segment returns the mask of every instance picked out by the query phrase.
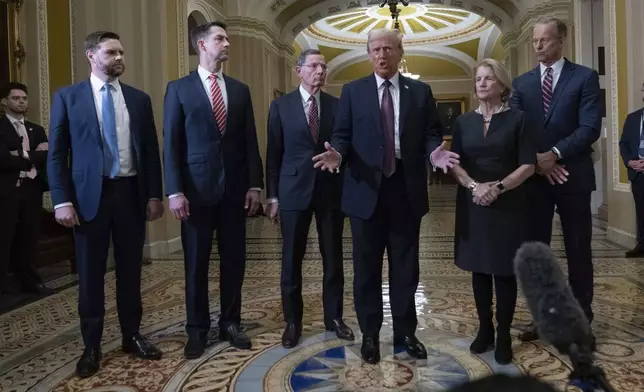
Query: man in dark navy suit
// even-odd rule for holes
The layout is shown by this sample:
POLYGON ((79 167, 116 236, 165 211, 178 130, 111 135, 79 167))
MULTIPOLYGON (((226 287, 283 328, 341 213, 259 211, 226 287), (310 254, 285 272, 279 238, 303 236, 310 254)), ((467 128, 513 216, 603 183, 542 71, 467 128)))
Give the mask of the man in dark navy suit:
POLYGON ((0 204, 5 207, 6 213, 0 225, 0 294, 4 291, 10 291, 11 284, 6 277, 7 267, 10 266, 14 276, 23 291, 46 295, 53 293, 52 289, 43 284, 41 279, 33 267, 34 258, 39 240, 43 192, 47 189, 45 170, 48 146, 47 135, 42 127, 25 119, 28 106, 27 87, 23 84, 14 82, 2 87, 0 98, 5 109, 5 115, 0 117, 0 204))
POLYGON ((220 261, 220 291, 221 311, 219 319, 219 339, 228 341, 237 348, 251 349, 251 341, 241 328, 241 298, 245 267, 246 216, 254 215, 259 206, 259 195, 263 185, 263 170, 258 144, 250 92, 248 86, 223 74, 222 65, 228 58, 229 43, 225 23, 215 21, 195 27, 191 32, 191 43, 200 56, 198 69, 186 76, 168 84, 164 104, 164 164, 166 193, 169 197, 169 208, 177 219, 181 219, 181 232, 185 263, 187 326, 188 341, 185 347, 185 356, 190 359, 200 357, 204 352, 210 327, 210 315, 208 291, 208 272, 213 235, 216 231, 220 261))
POLYGON ((346 84, 343 88, 332 140, 325 144, 327 151, 314 157, 315 165, 323 170, 337 171, 341 163, 345 163, 342 209, 350 217, 354 252, 354 293, 356 313, 363 336, 361 354, 367 363, 377 363, 380 359, 379 333, 383 320, 382 281, 382 266, 385 247, 388 251, 390 288, 389 294, 393 322, 394 344, 404 346, 408 353, 415 358, 427 358, 426 347, 414 336, 417 325, 415 297, 419 279, 419 236, 421 219, 428 211, 427 173, 426 160, 431 155, 432 164, 446 171, 458 162, 456 154, 444 150, 440 123, 431 89, 427 84, 399 75, 398 68, 403 55, 402 37, 397 30, 381 29, 369 32, 367 48, 375 74, 346 84))
POLYGON ((139 334, 142 313, 141 294, 141 273, 146 226, 146 222, 160 218, 163 214, 161 165, 156 131, 150 97, 145 93, 119 81, 119 77, 124 71, 124 51, 117 33, 103 31, 89 33, 85 41, 86 56, 91 66, 90 78, 59 90, 53 95, 50 124, 50 152, 47 165, 49 184, 57 221, 64 226, 74 228, 76 254, 79 279, 79 312, 85 349, 76 367, 76 374, 81 377, 91 376, 98 371, 101 357, 100 347, 104 317, 104 280, 110 237, 114 246, 114 257, 117 279, 117 308, 123 337, 122 350, 144 359, 159 360, 162 353, 139 334))
POLYGON ((266 173, 268 199, 267 214, 272 221, 280 220, 283 241, 281 281, 282 303, 286 327, 282 337, 282 345, 289 349, 297 345, 301 336, 303 311, 302 292, 302 263, 306 250, 307 239, 312 217, 315 212, 320 252, 323 264, 323 298, 325 329, 334 331, 339 339, 354 340, 354 333, 342 321, 344 283, 342 238, 344 222, 344 216, 340 208, 342 178, 331 173, 317 171, 311 164, 312 157, 324 151, 324 143, 331 139, 338 99, 320 90, 325 82, 327 68, 324 56, 316 49, 307 49, 302 52, 297 61, 296 70, 301 80, 300 86, 294 91, 273 101, 270 107, 268 121, 267 167, 266 173))
MULTIPOLYGON (((593 297, 593 267, 591 249, 592 227, 591 194, 596 188, 594 169, 592 157, 592 144, 599 138, 601 122, 598 97, 600 92, 598 75, 596 71, 569 61, 561 56, 568 30, 563 22, 554 18, 544 18, 537 22, 533 30, 533 46, 540 64, 534 69, 518 77, 513 84, 512 107, 522 110, 525 114, 526 123, 539 128, 537 163, 537 172, 527 183, 529 206, 529 239, 550 244, 552 233, 552 222, 556 205, 561 220, 568 263, 570 287, 590 321, 594 318, 591 306, 593 297)), ((518 336, 524 342, 538 339, 537 329, 532 324, 518 336)))
MULTIPOLYGON (((626 119, 623 128, 619 144, 621 154, 623 162, 626 167, 634 199, 635 204, 637 235, 637 242, 636 246, 625 254, 626 258, 644 257, 644 173, 644 141, 644 109, 639 109, 629 114, 626 119)), ((643 101, 644 99, 644 83, 642 87, 643 101)))

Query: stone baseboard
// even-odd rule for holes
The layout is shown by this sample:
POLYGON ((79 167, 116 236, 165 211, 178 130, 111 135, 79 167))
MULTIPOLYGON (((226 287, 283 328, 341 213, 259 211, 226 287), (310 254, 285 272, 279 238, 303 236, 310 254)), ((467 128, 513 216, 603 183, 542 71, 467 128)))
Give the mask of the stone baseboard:
POLYGON ((143 253, 145 258, 150 258, 152 259, 166 256, 177 252, 182 250, 181 236, 174 238, 167 241, 159 241, 147 244, 144 245, 143 253))
POLYGON ((600 205, 598 209, 597 216, 598 219, 604 221, 604 222, 608 222, 608 205, 604 203, 605 204, 600 205))
POLYGON ((629 233, 625 231, 609 226, 607 229, 607 236, 609 240, 625 247, 631 250, 637 243, 635 234, 629 233))

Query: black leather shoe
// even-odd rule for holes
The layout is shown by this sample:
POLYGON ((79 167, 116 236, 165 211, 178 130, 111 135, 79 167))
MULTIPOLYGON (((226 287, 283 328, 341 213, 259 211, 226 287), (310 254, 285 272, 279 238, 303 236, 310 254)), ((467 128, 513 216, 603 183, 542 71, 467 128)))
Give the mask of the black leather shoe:
POLYGON ((190 337, 184 348, 184 357, 187 359, 196 359, 202 356, 205 351, 206 345, 206 340, 190 337))
POLYGON ((539 334, 537 328, 531 322, 523 331, 519 333, 518 337, 520 341, 527 342, 536 341, 534 340, 539 340, 539 334))
POLYGON ((25 285, 23 287, 23 291, 25 292, 34 293, 38 295, 45 296, 51 295, 55 293, 55 290, 41 283, 37 283, 33 284, 25 285))
POLYGON ((634 248, 626 252, 625 253, 625 257, 628 258, 639 258, 644 257, 644 249, 640 246, 639 245, 634 248))
POLYGON ((355 338, 353 331, 344 323, 342 319, 334 319, 331 325, 327 325, 326 328, 327 331, 335 331, 337 338, 344 340, 353 341, 355 338))
POLYGON ((301 326, 294 324, 287 324, 282 336, 282 346, 288 349, 292 348, 298 345, 301 334, 301 326))
POLYGON ((139 358, 147 360, 160 360, 162 356, 162 352, 148 341, 148 340, 138 333, 136 333, 130 337, 123 337, 122 342, 122 348, 124 352, 131 354, 139 358))
POLYGON ((370 364, 375 364, 380 361, 379 340, 377 336, 375 337, 364 337, 363 335, 361 350, 362 359, 366 362, 370 364))
POLYGON ((101 353, 100 349, 88 349, 86 348, 83 353, 76 365, 76 375, 81 378, 86 378, 91 376, 97 373, 100 367, 101 353))
POLYGON ((419 359, 427 359, 427 352, 425 347, 414 335, 410 335, 399 338, 394 337, 394 346, 404 346, 408 354, 412 357, 419 359))
POLYGON ((499 364, 504 365, 511 364, 513 356, 512 345, 512 339, 509 330, 504 332, 497 332, 496 344, 495 349, 495 361, 499 364))
POLYGON ((252 343, 249 337, 243 332, 238 324, 231 323, 224 328, 220 328, 219 337, 220 341, 226 340, 233 346, 239 349, 251 349, 252 343))
POLYGON ((470 352, 473 354, 481 354, 486 352, 494 348, 495 340, 495 336, 494 327, 492 326, 491 328, 487 328, 479 329, 476 337, 470 346, 470 352))

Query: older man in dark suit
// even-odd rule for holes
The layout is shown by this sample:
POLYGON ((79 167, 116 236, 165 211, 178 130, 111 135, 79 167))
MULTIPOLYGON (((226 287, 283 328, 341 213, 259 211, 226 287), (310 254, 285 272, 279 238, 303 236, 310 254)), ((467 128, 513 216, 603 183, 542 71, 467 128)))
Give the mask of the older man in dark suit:
MULTIPOLYGON (((540 64, 534 69, 520 76, 514 81, 511 106, 524 112, 525 123, 538 128, 537 174, 526 182, 529 202, 529 239, 550 244, 552 233, 552 222, 556 206, 562 225, 568 264, 570 287, 591 322, 593 318, 592 305, 593 293, 593 267, 591 249, 592 227, 591 194, 596 188, 594 169, 592 157, 592 144, 599 138, 601 122, 598 97, 600 92, 598 75, 596 71, 569 61, 562 56, 567 27, 562 21, 554 18, 543 18, 536 23, 533 30, 533 46, 540 64)), ((531 341, 539 338, 536 327, 531 325, 518 336, 522 341, 531 341)))
MULTIPOLYGON (((637 241, 636 246, 625 254, 626 258, 644 257, 644 173, 644 141, 644 109, 641 108, 629 114, 624 123, 622 133, 619 144, 621 156, 624 164, 627 170, 635 205, 635 215, 637 231, 637 241)), ((643 101, 644 99, 644 83, 642 87, 643 101)))
POLYGON ((391 310, 393 321, 394 344, 403 346, 410 355, 416 358, 427 358, 426 347, 414 336, 417 325, 415 297, 419 279, 419 239, 421 218, 428 212, 427 171, 426 162, 430 154, 433 165, 447 171, 457 160, 457 155, 444 150, 440 123, 431 89, 427 84, 400 75, 398 69, 403 53, 402 37, 397 30, 381 29, 369 32, 367 48, 374 70, 373 74, 345 85, 342 92, 332 140, 325 144, 327 151, 314 157, 315 165, 323 170, 337 171, 341 163, 345 165, 342 209, 350 217, 354 252, 354 294, 356 311, 363 336, 361 355, 367 363, 377 363, 380 359, 379 333, 383 320, 382 281, 382 267, 384 251, 388 250, 391 310))
POLYGON ((282 339, 282 345, 287 348, 297 346, 301 335, 303 311, 302 294, 302 263, 305 253, 308 234, 313 214, 315 215, 324 272, 323 283, 323 301, 325 326, 341 339, 354 340, 354 333, 342 321, 344 284, 342 239, 344 216, 340 208, 342 177, 330 173, 317 171, 311 164, 312 157, 324 151, 324 143, 331 139, 338 99, 320 90, 325 82, 327 68, 324 56, 317 50, 309 49, 302 52, 297 61, 296 70, 301 80, 300 86, 294 91, 273 101, 270 108, 268 122, 267 168, 268 216, 273 221, 280 219, 283 241, 281 284, 283 309, 286 326, 282 339))

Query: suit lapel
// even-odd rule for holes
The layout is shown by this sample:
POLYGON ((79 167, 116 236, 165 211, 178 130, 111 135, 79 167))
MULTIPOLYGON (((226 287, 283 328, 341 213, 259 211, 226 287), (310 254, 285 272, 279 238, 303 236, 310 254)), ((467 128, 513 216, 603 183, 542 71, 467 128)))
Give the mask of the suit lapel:
POLYGON ((552 101, 547 115, 545 119, 545 123, 548 122, 560 97, 561 97, 562 93, 574 72, 574 65, 566 60, 563 67, 560 75, 554 90, 553 95, 552 101))
POLYGON ((121 83, 122 94, 124 98, 130 121, 130 127, 129 125, 130 134, 130 138, 132 142, 133 147, 137 157, 139 156, 139 148, 141 139, 140 139, 138 110, 130 110, 133 108, 137 107, 137 103, 135 97, 133 96, 131 88, 127 85, 121 83))
MULTIPOLYGON (((199 71, 193 71, 192 76, 192 82, 197 92, 196 99, 200 101, 200 105, 202 106, 212 114, 209 117, 213 127, 217 130, 216 134, 220 135, 220 133, 215 120, 213 111, 209 96, 207 95, 202 81, 198 72, 199 71)), ((230 98, 229 100, 229 107, 230 105, 230 98)))
POLYGON ((0 119, 0 131, 1 133, 5 133, 6 137, 10 139, 13 138, 17 140, 19 140, 19 136, 14 126, 7 116, 3 114, 0 119))
POLYGON ((371 76, 364 79, 366 92, 363 96, 372 98, 366 98, 370 100, 369 104, 371 107, 371 111, 378 133, 382 137, 384 137, 383 132, 379 97, 378 86, 377 86, 375 74, 372 74, 371 76))
POLYGON ((318 144, 320 141, 329 140, 330 142, 333 125, 333 117, 329 100, 329 97, 326 93, 322 92, 320 94, 320 131, 318 144))
POLYGON ((81 87, 81 95, 82 101, 86 107, 85 106, 86 123, 92 135, 95 139, 99 146, 103 146, 99 123, 96 111, 96 105, 92 88, 91 83, 88 78, 88 80, 84 81, 81 87))
POLYGON ((310 133, 306 115, 303 108, 302 99, 301 95, 298 88, 289 94, 291 110, 292 113, 294 113, 294 119, 297 124, 298 131, 303 132, 306 137, 313 143, 313 140, 310 133))
POLYGON ((401 138, 404 130, 405 120, 409 105, 410 99, 410 88, 408 82, 406 78, 399 74, 400 103, 399 114, 399 133, 401 138))

